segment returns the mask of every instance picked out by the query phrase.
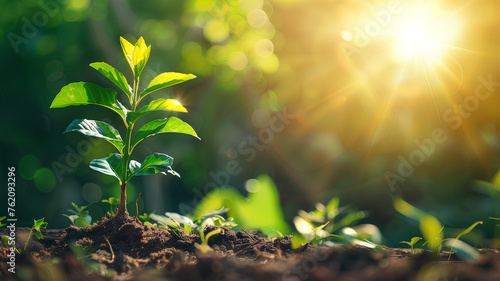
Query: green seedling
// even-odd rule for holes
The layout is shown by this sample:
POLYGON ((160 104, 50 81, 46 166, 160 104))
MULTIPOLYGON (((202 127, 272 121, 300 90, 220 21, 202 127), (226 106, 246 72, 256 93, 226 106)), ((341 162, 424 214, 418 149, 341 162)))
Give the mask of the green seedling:
POLYGON ((199 233, 202 244, 196 243, 194 244, 196 248, 202 252, 203 253, 205 253, 209 251, 212 251, 212 249, 208 244, 208 239, 212 236, 221 233, 221 229, 216 229, 211 231, 205 236, 203 231, 200 231, 199 233))
MULTIPOLYGON (((453 239, 444 239, 452 241, 452 243, 448 243, 447 246, 450 246, 450 253, 449 258, 451 258, 451 255, 454 249, 458 249, 457 254, 461 254, 462 253, 467 254, 473 252, 468 249, 468 247, 464 246, 465 243, 459 240, 462 236, 467 234, 473 230, 476 226, 484 223, 481 221, 477 221, 468 228, 462 232, 453 239), (459 244, 458 245, 458 246, 455 245, 459 244)), ((477 255, 473 254, 472 254, 473 257, 477 255)))
MULTIPOLYGON (((144 213, 145 214, 141 215, 138 216, 141 221, 145 224, 148 223, 150 224, 149 221, 151 219, 150 214, 144 213)), ((151 213, 153 214, 156 212, 154 211, 151 213)))
POLYGON ((19 254, 20 252, 16 246, 15 245, 15 240, 8 236, 1 236, 1 240, 2 244, 6 244, 11 247, 13 247, 19 254))
POLYGON ((191 126, 174 116, 163 119, 154 120, 142 126, 133 134, 134 128, 138 120, 149 113, 156 111, 188 112, 176 99, 156 99, 139 109, 140 102, 152 92, 193 79, 195 75, 170 72, 163 73, 154 78, 142 92, 139 90, 141 74, 149 58, 151 47, 146 45, 142 37, 133 45, 126 40, 120 37, 122 49, 133 75, 133 83, 131 87, 123 74, 108 64, 103 62, 93 63, 89 65, 101 73, 123 91, 130 106, 128 109, 117 98, 117 92, 112 89, 105 88, 89 82, 81 82, 71 83, 62 88, 51 104, 51 108, 60 108, 69 106, 88 105, 99 105, 112 110, 120 116, 126 130, 123 136, 114 126, 101 121, 82 119, 76 119, 68 127, 65 132, 79 132, 85 135, 104 139, 112 145, 119 152, 110 154, 108 158, 95 159, 90 162, 90 168, 107 175, 115 177, 120 182, 120 204, 116 215, 123 215, 127 214, 126 205, 126 187, 131 178, 137 176, 169 173, 179 177, 179 174, 172 169, 173 158, 163 153, 154 153, 144 159, 142 163, 132 160, 131 156, 134 150, 140 142, 149 137, 164 133, 180 133, 190 135, 199 139, 196 133, 191 126))
POLYGON ((46 229, 48 222, 44 222, 44 218, 38 220, 34 220, 34 224, 30 231, 29 235, 24 247, 24 250, 26 250, 26 248, 30 239, 31 235, 33 232, 34 229, 35 231, 35 235, 37 238, 38 239, 43 239, 43 237, 41 233, 41 228, 46 229))
MULTIPOLYGON (((179 214, 170 212, 166 212, 164 216, 154 214, 150 214, 149 217, 154 220, 158 222, 164 228, 170 228, 176 230, 184 230, 187 234, 191 234, 192 228, 198 226, 192 220, 187 217, 183 216, 179 214)), ((156 226, 149 223, 144 224, 149 225, 154 227, 156 226)))
POLYGON ((2 227, 6 225, 7 224, 2 223, 2 220, 3 222, 6 218, 6 216, 2 216, 4 217, 0 217, 0 227, 2 227))
POLYGON ((297 247, 306 242, 309 242, 315 245, 330 244, 334 242, 343 244, 360 241, 357 236, 362 235, 353 229, 349 231, 350 235, 337 235, 333 233, 356 224, 362 219, 366 217, 366 212, 350 209, 346 207, 339 208, 340 202, 339 197, 334 197, 325 205, 318 203, 315 206, 315 210, 308 212, 303 210, 299 210, 298 214, 293 221, 296 229, 301 235, 294 235, 293 247, 297 247), (355 232, 356 237, 352 236, 355 232))
POLYGON ((84 211, 88 206, 89 205, 85 206, 79 207, 74 203, 72 203, 72 207, 73 206, 75 210, 68 209, 69 212, 74 213, 71 215, 63 214, 63 216, 67 217, 71 222, 74 226, 81 227, 89 226, 91 223, 92 219, 88 211, 84 211))
POLYGON ((270 177, 266 175, 260 175, 255 179, 251 179, 246 182, 245 186, 248 192, 247 199, 236 189, 232 187, 223 187, 213 190, 204 197, 196 207, 192 215, 196 220, 211 211, 227 207, 227 216, 234 218, 234 222, 243 229, 260 229, 264 234, 269 235, 275 234, 276 230, 283 233, 290 233, 289 227, 284 218, 280 202, 278 190, 270 177))
POLYGON ((110 205, 110 209, 109 213, 112 215, 115 215, 114 209, 115 211, 115 206, 119 206, 120 204, 120 199, 113 197, 108 198, 110 199, 105 199, 101 201, 110 205))
POLYGON ((417 243, 424 238, 420 237, 413 237, 409 242, 407 241, 403 241, 399 243, 403 243, 409 245, 411 249, 411 253, 414 253, 414 248, 417 243))
POLYGON ((442 252, 443 246, 450 249, 450 253, 449 258, 451 258, 451 254, 455 251, 464 260, 475 260, 480 255, 474 248, 459 239, 473 230, 478 225, 483 223, 482 221, 478 221, 473 224, 454 238, 444 238, 443 232, 444 228, 437 218, 418 209, 408 203, 401 198, 397 197, 394 202, 395 209, 402 214, 408 217, 419 221, 424 243, 423 245, 436 255, 442 252))

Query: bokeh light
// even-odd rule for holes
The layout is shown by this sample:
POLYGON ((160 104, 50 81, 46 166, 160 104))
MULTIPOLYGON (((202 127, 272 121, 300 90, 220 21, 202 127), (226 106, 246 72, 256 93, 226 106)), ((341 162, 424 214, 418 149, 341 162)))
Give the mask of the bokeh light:
POLYGON ((19 161, 18 166, 19 172, 22 177, 27 180, 30 180, 34 178, 37 171, 40 167, 40 163, 39 159, 35 156, 30 154, 26 155, 24 155, 19 161))
POLYGON ((47 168, 41 168, 36 171, 36 172, 34 176, 34 183, 36 187, 40 192, 47 193, 53 191, 56 185, 56 178, 52 170, 47 168))

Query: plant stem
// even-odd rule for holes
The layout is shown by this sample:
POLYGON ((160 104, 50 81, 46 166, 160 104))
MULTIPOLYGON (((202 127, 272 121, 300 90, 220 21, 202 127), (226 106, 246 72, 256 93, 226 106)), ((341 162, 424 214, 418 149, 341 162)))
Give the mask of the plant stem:
MULTIPOLYGON (((123 176, 120 188, 121 188, 120 201, 120 205, 118 209, 117 215, 123 215, 127 213, 126 202, 126 187, 128 182, 127 177, 128 179, 128 171, 130 159, 131 151, 131 143, 133 127, 134 123, 129 123, 131 124, 127 124, 127 131, 125 140, 125 144, 122 161, 123 161, 123 176)), ((131 112, 136 112, 138 89, 139 79, 135 79, 134 82, 132 101, 131 108, 131 112)))
POLYGON ((127 182, 123 182, 121 186, 120 203, 120 207, 119 205, 118 211, 116 215, 123 215, 127 214, 126 205, 126 190, 127 182))

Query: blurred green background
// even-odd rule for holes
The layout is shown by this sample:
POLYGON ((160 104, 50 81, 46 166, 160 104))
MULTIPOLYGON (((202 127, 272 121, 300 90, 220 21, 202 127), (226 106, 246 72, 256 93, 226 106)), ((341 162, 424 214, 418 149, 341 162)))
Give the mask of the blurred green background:
MULTIPOLYGON (((391 205, 394 194, 433 214, 450 228, 466 227, 478 219, 487 222, 478 228, 474 243, 489 245, 484 239, 494 239, 497 228, 488 216, 500 216, 497 195, 486 192, 476 180, 491 181, 500 167, 498 129, 499 80, 500 20, 495 14, 500 4, 496 1, 435 1, 431 8, 430 1, 225 0, 147 1, 60 0, 1 0, 0 34, 1 72, 0 94, 2 179, 7 177, 7 167, 16 166, 16 208, 20 226, 30 226, 32 220, 45 217, 52 229, 69 226, 69 220, 62 215, 72 204, 87 205, 120 194, 115 179, 90 170, 87 164, 93 159, 108 156, 112 147, 75 133, 61 134, 73 119, 86 118, 118 124, 116 116, 99 107, 85 106, 49 110, 50 103, 61 88, 70 82, 85 81, 116 88, 88 64, 104 60, 129 77, 131 73, 120 49, 119 35, 134 43, 141 36, 152 46, 151 57, 141 80, 141 90, 159 73, 171 71, 196 74, 197 79, 154 93, 149 99, 162 97, 177 98, 190 112, 177 115, 198 131, 201 141, 182 135, 160 136, 146 140, 132 157, 138 161, 153 152, 163 152, 175 158, 173 167, 183 178, 162 175, 136 178, 128 185, 129 211, 135 215, 135 200, 140 192, 139 212, 191 212, 204 194, 219 186, 232 185, 246 195, 245 182, 261 174, 269 174, 278 188, 285 218, 290 224, 298 209, 311 210, 316 202, 326 202, 334 196, 340 196, 342 204, 368 211, 370 215, 365 221, 379 225, 389 246, 418 233, 418 225, 400 216, 391 205), (397 23, 416 10, 422 12, 417 17, 417 22, 434 24, 433 29, 455 36, 448 42, 438 42, 443 48, 432 54, 428 44, 402 60, 393 56, 398 41, 408 35, 423 41, 415 31, 397 23), (445 137, 445 141, 428 143, 437 128, 445 137), (491 93, 486 100, 474 98, 479 88, 481 93, 491 93)), ((91 213, 100 217, 108 208, 99 202, 90 206, 91 213)))

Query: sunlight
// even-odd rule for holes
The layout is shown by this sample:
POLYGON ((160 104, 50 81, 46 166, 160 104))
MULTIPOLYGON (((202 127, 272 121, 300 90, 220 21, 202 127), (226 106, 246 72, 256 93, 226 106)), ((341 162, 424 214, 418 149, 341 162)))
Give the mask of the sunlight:
POLYGON ((409 24, 403 28, 401 34, 398 35, 398 43, 396 49, 396 56, 404 60, 417 54, 430 58, 439 59, 444 49, 444 42, 441 42, 440 38, 444 38, 439 34, 439 30, 433 29, 432 27, 421 24, 409 24))
POLYGON ((414 12, 403 16, 399 22, 395 22, 398 32, 395 34, 397 41, 395 52, 397 58, 406 62, 410 58, 417 56, 435 61, 440 61, 443 55, 446 55, 446 51, 456 42, 461 32, 461 25, 457 18, 452 15, 446 15, 440 14, 438 8, 428 5, 425 10, 420 7, 414 7, 414 12))

